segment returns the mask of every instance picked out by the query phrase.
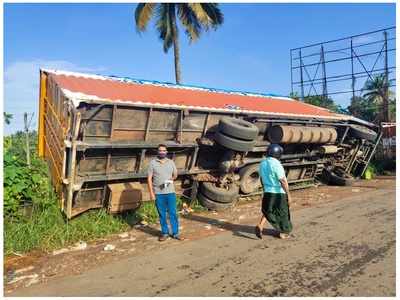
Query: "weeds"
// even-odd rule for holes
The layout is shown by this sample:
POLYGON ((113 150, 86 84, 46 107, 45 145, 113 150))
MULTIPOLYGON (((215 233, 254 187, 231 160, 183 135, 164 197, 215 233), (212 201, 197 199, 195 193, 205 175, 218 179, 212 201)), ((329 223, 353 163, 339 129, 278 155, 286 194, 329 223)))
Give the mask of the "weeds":
MULTIPOLYGON (((146 221, 149 225, 158 222, 158 215, 154 202, 144 202, 139 209, 118 215, 109 215, 105 209, 98 209, 87 212, 70 220, 66 220, 59 208, 57 198, 52 189, 47 164, 37 156, 35 145, 37 138, 36 133, 32 135, 31 156, 32 163, 30 168, 26 165, 22 134, 18 133, 11 136, 4 137, 4 204, 4 254, 8 255, 14 252, 24 253, 35 249, 45 251, 65 247, 79 241, 91 241, 108 235, 125 231, 141 221, 146 221), (21 209, 28 204, 32 208, 32 212, 28 217, 21 209)), ((177 196, 177 207, 180 211, 185 200, 177 196)), ((204 210, 196 201, 191 207, 195 210, 204 210)))

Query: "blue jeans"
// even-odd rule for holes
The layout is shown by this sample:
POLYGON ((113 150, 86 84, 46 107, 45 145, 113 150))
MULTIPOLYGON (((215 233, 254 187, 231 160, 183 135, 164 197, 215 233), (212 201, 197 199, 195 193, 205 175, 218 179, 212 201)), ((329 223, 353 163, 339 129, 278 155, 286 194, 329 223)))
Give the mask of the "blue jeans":
POLYGON ((156 194, 156 201, 155 201, 160 221, 161 229, 163 235, 168 235, 169 231, 167 221, 167 211, 169 216, 169 220, 172 228, 172 235, 179 235, 179 226, 177 214, 176 209, 176 193, 170 193, 168 194, 156 194))

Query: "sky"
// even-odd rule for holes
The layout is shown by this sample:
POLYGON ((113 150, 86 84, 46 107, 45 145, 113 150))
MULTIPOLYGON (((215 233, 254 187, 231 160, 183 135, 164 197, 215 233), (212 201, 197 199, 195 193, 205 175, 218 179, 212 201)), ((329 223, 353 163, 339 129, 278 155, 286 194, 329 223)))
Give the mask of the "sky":
MULTIPOLYGON (((10 125, 4 125, 4 135, 23 129, 23 113, 33 114, 31 129, 37 129, 39 82, 39 69, 44 68, 170 82, 175 83, 173 53, 172 49, 165 55, 152 22, 145 33, 138 34, 134 25, 134 11, 137 4, 95 4, 73 3, 68 4, 44 3, 5 3, 4 8, 4 111, 14 115, 10 125)), ((290 49, 310 44, 376 30, 395 25, 395 3, 321 4, 312 3, 298 4, 252 3, 238 4, 221 3, 220 8, 224 15, 224 24, 215 31, 204 32, 197 42, 190 44, 184 32, 180 31, 182 84, 243 91, 289 95, 291 90, 290 49)), ((349 106, 349 96, 338 96, 334 100, 343 107, 349 106)))

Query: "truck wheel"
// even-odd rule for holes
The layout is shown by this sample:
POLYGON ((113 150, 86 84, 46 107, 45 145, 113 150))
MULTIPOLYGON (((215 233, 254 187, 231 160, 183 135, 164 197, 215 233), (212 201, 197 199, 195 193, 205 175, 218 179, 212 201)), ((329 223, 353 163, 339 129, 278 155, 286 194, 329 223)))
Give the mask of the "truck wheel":
POLYGON ((335 171, 328 171, 327 169, 323 169, 323 177, 327 182, 329 184, 341 186, 351 186, 354 180, 354 179, 351 175, 346 173, 343 171, 333 170, 335 171))
POLYGON ((201 193, 198 193, 197 197, 200 203, 206 208, 211 209, 209 210, 222 211, 231 208, 236 202, 236 201, 229 203, 222 203, 216 202, 208 198, 201 193))
POLYGON ((253 164, 247 166, 243 168, 239 171, 240 179, 240 189, 244 194, 248 194, 253 193, 259 191, 262 187, 262 186, 259 173, 259 164, 253 164))
POLYGON ((254 146, 256 142, 255 140, 253 141, 246 141, 233 138, 224 134, 220 132, 216 132, 215 137, 214 137, 216 142, 225 147, 229 149, 242 152, 246 152, 251 150, 254 146))
POLYGON ((200 190, 204 196, 205 195, 208 198, 214 201, 221 203, 229 203, 233 202, 238 196, 239 194, 239 187, 235 184, 230 184, 227 189, 221 187, 215 186, 217 185, 213 182, 203 182, 201 186, 200 185, 200 190))
POLYGON ((254 124, 241 119, 233 118, 221 118, 218 127, 220 132, 226 135, 243 140, 251 141, 256 139, 259 130, 254 124))
POLYGON ((354 137, 357 138, 364 139, 370 141, 375 141, 377 136, 377 133, 374 131, 364 126, 363 126, 352 124, 350 127, 349 134, 354 137))

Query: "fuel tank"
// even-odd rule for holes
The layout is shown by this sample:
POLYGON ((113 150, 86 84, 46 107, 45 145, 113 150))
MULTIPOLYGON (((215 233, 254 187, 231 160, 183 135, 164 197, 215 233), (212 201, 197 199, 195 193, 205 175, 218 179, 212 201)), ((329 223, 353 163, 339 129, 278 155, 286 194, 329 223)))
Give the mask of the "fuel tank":
POLYGON ((317 144, 334 143, 337 138, 337 132, 335 128, 329 127, 321 127, 301 126, 279 125, 275 125, 270 127, 267 134, 268 138, 271 143, 312 143, 317 144))

